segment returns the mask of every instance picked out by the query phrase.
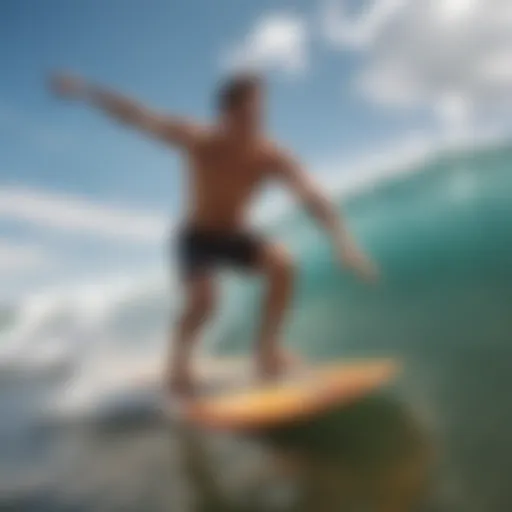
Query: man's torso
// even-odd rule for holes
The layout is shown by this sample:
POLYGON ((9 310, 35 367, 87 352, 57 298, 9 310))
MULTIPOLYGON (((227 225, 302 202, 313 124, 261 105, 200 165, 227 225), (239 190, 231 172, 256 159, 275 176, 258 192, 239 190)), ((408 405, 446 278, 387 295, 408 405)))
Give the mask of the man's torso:
POLYGON ((187 209, 187 223, 202 229, 227 232, 235 231, 244 227, 253 197, 270 173, 268 167, 270 144, 264 140, 239 141, 230 140, 219 133, 211 132, 202 137, 188 155, 189 175, 189 203, 187 209))

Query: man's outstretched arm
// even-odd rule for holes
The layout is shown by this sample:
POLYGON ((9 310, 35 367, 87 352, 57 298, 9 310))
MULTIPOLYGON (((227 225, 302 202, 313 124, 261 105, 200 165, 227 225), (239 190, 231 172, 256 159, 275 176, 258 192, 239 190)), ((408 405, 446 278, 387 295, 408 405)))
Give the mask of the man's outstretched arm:
POLYGON ((329 234, 333 242, 336 253, 341 262, 363 278, 369 280, 374 280, 377 276, 377 271, 374 265, 358 247, 348 229, 344 221, 332 201, 328 197, 302 168, 300 164, 290 155, 280 151, 276 151, 272 160, 272 168, 275 174, 302 202, 311 214, 329 234))
POLYGON ((120 122, 134 127, 149 134, 154 137, 169 143, 188 148, 194 141, 199 131, 197 126, 181 118, 159 114, 132 100, 120 94, 101 86, 91 84, 78 77, 66 74, 57 74, 51 77, 50 85, 53 91, 64 98, 81 100, 101 110, 108 115, 120 122))

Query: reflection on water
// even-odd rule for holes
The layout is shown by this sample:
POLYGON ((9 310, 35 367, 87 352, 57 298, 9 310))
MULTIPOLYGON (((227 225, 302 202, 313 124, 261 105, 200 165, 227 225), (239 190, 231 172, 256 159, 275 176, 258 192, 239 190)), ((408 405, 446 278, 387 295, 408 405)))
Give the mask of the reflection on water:
POLYGON ((69 512, 82 511, 128 512, 132 511, 221 512, 250 511, 323 512, 344 510, 348 511, 409 512, 422 501, 427 485, 431 459, 430 445, 422 428, 403 404, 383 396, 376 396, 308 423, 261 434, 256 438, 239 438, 226 434, 195 431, 183 425, 171 425, 152 416, 136 421, 67 429, 54 434, 53 460, 45 464, 44 473, 35 478, 31 489, 25 474, 23 487, 18 494, 2 495, 2 510, 69 512))
POLYGON ((299 478, 305 502, 300 510, 358 510, 364 507, 377 511, 407 511, 417 504, 426 489, 431 452, 426 435, 410 413, 399 403, 383 397, 374 397, 333 414, 307 427, 297 428, 276 434, 272 439, 274 446, 281 447, 282 454, 289 454, 292 465, 299 478))
POLYGON ((270 510, 311 511, 368 510, 383 512, 404 512, 412 510, 421 501, 426 491, 431 458, 431 451, 424 433, 409 412, 400 404, 384 397, 374 397, 311 422, 268 433, 259 439, 265 455, 264 460, 238 490, 239 500, 235 499, 221 484, 225 466, 220 462, 216 462, 209 456, 204 437, 187 429, 179 429, 180 447, 189 481, 193 485, 197 511, 211 512, 223 510, 270 510))

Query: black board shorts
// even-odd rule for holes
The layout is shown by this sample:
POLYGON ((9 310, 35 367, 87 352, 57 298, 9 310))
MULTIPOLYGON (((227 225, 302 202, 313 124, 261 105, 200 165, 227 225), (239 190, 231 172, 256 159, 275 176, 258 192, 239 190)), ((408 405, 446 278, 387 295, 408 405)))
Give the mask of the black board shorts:
POLYGON ((258 234, 248 231, 220 232, 188 226, 181 229, 177 241, 177 252, 179 269, 182 277, 189 278, 222 267, 229 267, 246 270, 251 270, 256 268, 263 244, 263 240, 258 234))

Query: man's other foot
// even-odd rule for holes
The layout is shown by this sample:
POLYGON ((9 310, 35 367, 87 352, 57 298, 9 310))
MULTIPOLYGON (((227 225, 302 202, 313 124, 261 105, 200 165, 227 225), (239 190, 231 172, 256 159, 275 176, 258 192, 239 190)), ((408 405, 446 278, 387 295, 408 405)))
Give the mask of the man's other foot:
POLYGON ((305 362, 296 354, 284 349, 277 349, 271 351, 268 353, 260 355, 258 363, 258 374, 263 379, 274 379, 279 377, 286 373, 303 367, 305 362))
POLYGON ((178 376, 173 376, 168 380, 168 384, 167 389, 170 396, 181 398, 190 398, 193 394, 195 390, 195 384, 194 380, 190 376, 182 375, 176 375, 178 376))

